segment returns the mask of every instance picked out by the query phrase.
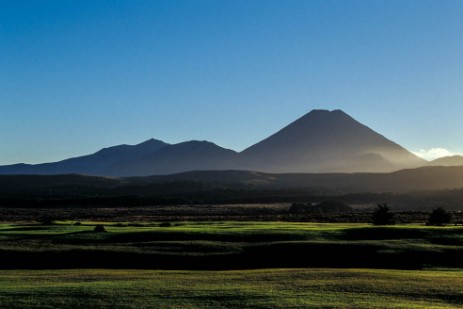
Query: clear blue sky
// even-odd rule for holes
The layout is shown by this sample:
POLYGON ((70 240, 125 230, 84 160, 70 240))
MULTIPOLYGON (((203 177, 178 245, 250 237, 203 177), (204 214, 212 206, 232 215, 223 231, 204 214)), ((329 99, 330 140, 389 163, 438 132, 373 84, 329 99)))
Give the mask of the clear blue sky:
POLYGON ((212 141, 221 146, 239 151, 264 138, 313 109, 341 109, 368 126, 412 151, 441 147, 455 153, 463 153, 463 0, 303 0, 208 0, 167 1, 39 0, 0 0, 0 164, 46 162, 94 152, 103 147, 121 144, 135 144, 150 138, 156 138, 172 143, 195 139, 212 141))

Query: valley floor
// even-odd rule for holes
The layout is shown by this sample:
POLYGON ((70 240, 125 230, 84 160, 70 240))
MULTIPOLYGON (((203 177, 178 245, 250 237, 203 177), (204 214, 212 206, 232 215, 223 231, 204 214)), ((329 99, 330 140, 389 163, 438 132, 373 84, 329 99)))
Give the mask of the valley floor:
MULTIPOLYGON (((186 205, 171 205, 140 207, 19 207, 0 207, 0 222, 20 222, 31 223, 57 221, 75 221, 126 222, 139 223, 166 221, 170 222, 193 221, 263 221, 272 222, 276 221, 293 222, 344 223, 370 223, 372 219, 372 213, 377 204, 360 204, 352 205, 353 211, 349 212, 323 212, 319 211, 309 212, 290 212, 291 203, 256 204, 236 204, 186 205)), ((402 224, 408 224, 413 223, 424 224, 429 217, 430 211, 399 211, 394 212, 397 223, 402 224)), ((463 211, 452 211, 453 222, 463 222, 463 211)))

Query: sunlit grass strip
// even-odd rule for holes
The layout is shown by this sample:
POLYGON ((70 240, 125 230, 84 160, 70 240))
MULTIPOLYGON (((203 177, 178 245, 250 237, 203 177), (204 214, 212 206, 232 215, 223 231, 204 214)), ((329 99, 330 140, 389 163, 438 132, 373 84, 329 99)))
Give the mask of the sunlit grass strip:
POLYGON ((463 304, 463 271, 416 271, 348 269, 265 269, 264 270, 230 271, 164 271, 142 270, 71 270, 3 271, 0 275, 0 305, 5 308, 17 306, 21 307, 94 307, 145 308, 149 307, 166 308, 195 308, 266 307, 278 308, 307 307, 320 308, 324 307, 373 308, 460 308, 463 304))

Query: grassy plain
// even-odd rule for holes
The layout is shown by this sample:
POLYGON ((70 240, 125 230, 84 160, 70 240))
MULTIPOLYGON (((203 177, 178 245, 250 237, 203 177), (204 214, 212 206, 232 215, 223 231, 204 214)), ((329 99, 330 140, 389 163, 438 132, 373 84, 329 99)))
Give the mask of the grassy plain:
POLYGON ((404 225, 377 227, 366 224, 327 224, 319 223, 218 221, 212 222, 176 222, 169 225, 158 222, 145 223, 117 222, 87 222, 59 221, 52 224, 0 224, 0 307, 5 308, 284 308, 461 308, 463 304, 463 226, 431 227, 420 225, 404 225), (97 224, 104 224, 106 232, 97 233, 93 231, 97 224))
POLYGON ((339 267, 419 269, 429 267, 463 267, 463 226, 429 227, 419 225, 402 225, 386 227, 374 227, 367 224, 333 224, 270 222, 178 222, 164 228, 160 223, 105 223, 106 232, 96 233, 92 231, 97 222, 83 222, 79 225, 63 221, 52 225, 30 224, 0 224, 0 254, 2 258, 1 268, 123 268, 166 269, 235 269, 256 268, 339 267))
POLYGON ((93 269, 75 269, 71 270, 12 270, 2 271, 0 275, 0 303, 3 308, 27 307, 32 308, 206 308, 339 308, 461 308, 463 304, 463 271, 459 270, 434 271, 363 269, 276 269, 216 271, 122 270, 93 269))

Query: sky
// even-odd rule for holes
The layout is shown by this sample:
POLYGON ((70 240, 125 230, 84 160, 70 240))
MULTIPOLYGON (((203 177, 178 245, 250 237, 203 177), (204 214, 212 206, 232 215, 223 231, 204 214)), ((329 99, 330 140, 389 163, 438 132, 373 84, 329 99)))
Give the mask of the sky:
POLYGON ((0 164, 50 162, 95 152, 101 148, 121 144, 136 144, 153 137, 172 144, 189 140, 209 140, 223 147, 240 151, 269 136, 313 109, 341 109, 357 120, 409 150, 428 158, 463 152, 463 0, 199 0, 124 0, 28 0, 0 0, 0 164))

